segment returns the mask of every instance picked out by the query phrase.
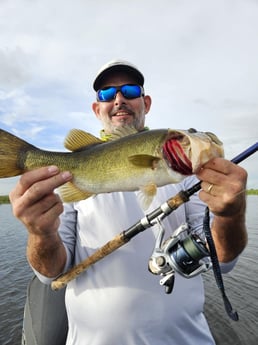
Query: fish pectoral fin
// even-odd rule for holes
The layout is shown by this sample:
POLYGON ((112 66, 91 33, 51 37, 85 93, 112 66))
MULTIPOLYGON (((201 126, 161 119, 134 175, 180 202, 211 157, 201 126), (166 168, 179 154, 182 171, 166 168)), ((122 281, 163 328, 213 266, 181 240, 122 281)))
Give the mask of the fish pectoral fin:
POLYGON ((150 155, 144 154, 141 154, 137 155, 133 155, 128 157, 128 160, 133 164, 136 166, 141 167, 145 167, 149 168, 154 169, 156 168, 158 163, 161 160, 159 159, 161 158, 150 155))
POLYGON ((157 193, 157 185, 154 183, 150 183, 146 185, 141 187, 140 186, 140 190, 138 194, 138 200, 143 210, 147 210, 148 209, 157 193))
POLYGON ((82 130, 76 129, 72 129, 68 134, 66 138, 65 139, 64 145, 68 150, 73 151, 77 151, 88 146, 95 144, 99 144, 103 143, 103 141, 93 135, 82 130))
POLYGON ((86 199, 90 197, 94 194, 83 191, 82 191, 71 182, 67 182, 67 183, 58 188, 62 201, 67 203, 72 202, 74 202, 86 199))

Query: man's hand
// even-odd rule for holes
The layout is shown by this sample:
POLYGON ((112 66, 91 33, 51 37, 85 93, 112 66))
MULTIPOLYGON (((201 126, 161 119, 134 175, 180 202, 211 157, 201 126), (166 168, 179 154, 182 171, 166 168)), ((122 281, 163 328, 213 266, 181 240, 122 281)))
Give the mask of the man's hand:
POLYGON ((218 256, 220 262, 229 262, 236 258, 242 251, 245 247, 247 242, 247 233, 245 223, 246 199, 246 192, 247 172, 242 168, 227 160, 220 158, 215 158, 206 163, 196 176, 202 181, 201 185, 202 189, 199 193, 200 199, 206 203, 215 216, 212 225, 212 232, 218 256))
POLYGON ((211 211, 218 216, 233 216, 245 211, 245 200, 247 176, 247 172, 242 168, 231 162, 221 158, 215 158, 206 163, 197 175, 198 178, 202 181, 201 185, 202 189, 199 194, 200 199, 206 203, 207 203, 211 211))
POLYGON ((58 233, 58 229, 60 222, 59 217, 63 211, 63 205, 61 199, 54 191, 58 187, 72 179, 72 175, 68 172, 60 172, 58 168, 54 166, 50 166, 34 170, 26 173, 22 176, 14 189, 10 192, 10 199, 13 209, 13 213, 17 218, 21 220, 27 229, 29 234, 27 252, 28 259, 32 266, 40 273, 49 277, 53 277, 62 272, 66 259, 66 252, 58 233))

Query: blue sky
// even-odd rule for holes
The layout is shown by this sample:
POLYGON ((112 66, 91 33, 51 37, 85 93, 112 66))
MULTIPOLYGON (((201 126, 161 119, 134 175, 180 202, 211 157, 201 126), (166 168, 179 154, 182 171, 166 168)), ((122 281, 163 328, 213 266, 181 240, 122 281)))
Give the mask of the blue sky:
MULTIPOLYGON (((97 135, 101 126, 91 111, 91 104, 95 97, 92 87, 92 82, 97 71, 104 63, 115 58, 127 59, 137 65, 145 75, 145 91, 152 96, 153 102, 152 108, 146 119, 147 125, 152 128, 188 128, 193 127, 203 131, 213 131, 224 143, 226 157, 230 159, 258 140, 258 69, 257 65, 258 57, 258 1, 254 0, 159 0, 104 1, 66 0, 0 0, 0 127, 5 129, 42 148, 53 150, 63 150, 63 139, 71 128, 80 128, 97 135)), ((249 173, 248 188, 258 188, 257 153, 241 164, 249 173)), ((16 178, 0 180, 0 194, 7 194, 16 182, 16 178)))

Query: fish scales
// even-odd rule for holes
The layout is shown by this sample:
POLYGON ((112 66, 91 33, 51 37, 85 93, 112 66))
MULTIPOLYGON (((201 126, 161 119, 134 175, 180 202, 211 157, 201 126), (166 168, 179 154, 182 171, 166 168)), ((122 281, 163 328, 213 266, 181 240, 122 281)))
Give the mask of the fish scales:
POLYGON ((141 189, 145 190, 146 197, 155 195, 155 187, 178 182, 199 169, 205 162, 214 157, 223 156, 222 144, 214 134, 194 131, 160 129, 141 132, 127 135, 125 128, 122 132, 113 136, 117 139, 104 143, 99 139, 88 133, 78 130, 72 130, 66 138, 65 145, 71 152, 57 152, 42 150, 3 130, 0 130, 0 177, 9 177, 21 174, 28 170, 50 165, 57 165, 61 171, 69 170, 73 175, 73 180, 60 189, 63 200, 68 202, 80 200, 95 194, 118 191, 133 191, 141 189))

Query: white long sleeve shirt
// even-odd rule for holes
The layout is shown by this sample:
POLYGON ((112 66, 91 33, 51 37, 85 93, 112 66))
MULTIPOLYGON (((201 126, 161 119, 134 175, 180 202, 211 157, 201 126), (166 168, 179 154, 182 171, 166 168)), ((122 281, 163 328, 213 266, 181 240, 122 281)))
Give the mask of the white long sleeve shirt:
MULTIPOLYGON (((67 341, 67 345, 210 345, 215 344, 203 313, 204 297, 204 290, 201 275, 188 279, 176 274, 174 287, 171 294, 166 294, 163 287, 159 285, 160 276, 155 276, 148 271, 148 262, 153 250, 158 229, 155 226, 146 230, 135 237, 129 242, 91 267, 77 278, 68 284, 66 292, 66 305, 69 323, 69 329, 67 341)), ((137 193, 131 192, 120 192, 99 195, 73 204, 67 204, 61 219, 60 234, 67 250, 67 269, 72 265, 77 264, 92 254, 99 248, 119 233, 133 225, 144 216, 138 202, 137 193)), ((190 201, 181 206, 164 220, 166 231, 166 237, 170 236, 177 227, 186 222, 190 225, 193 230, 201 230, 205 206, 196 195, 191 197, 190 201)), ((181 190, 191 187, 196 181, 193 177, 185 179, 181 184, 165 186, 158 189, 158 194, 147 213, 156 208, 181 190)), ((234 264, 223 265, 225 270, 230 270, 234 264)), ((49 279, 38 275, 43 282, 50 283, 49 279)))

